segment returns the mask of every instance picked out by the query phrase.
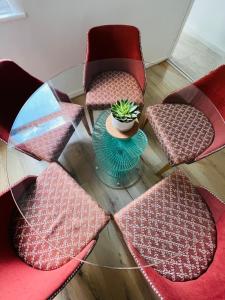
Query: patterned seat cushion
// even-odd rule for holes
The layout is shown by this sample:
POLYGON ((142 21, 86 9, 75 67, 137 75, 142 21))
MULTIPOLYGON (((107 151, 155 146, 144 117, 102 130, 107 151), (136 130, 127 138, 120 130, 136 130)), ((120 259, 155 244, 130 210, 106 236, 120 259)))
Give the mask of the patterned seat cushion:
POLYGON ((208 208, 204 201, 185 175, 181 172, 177 171, 150 189, 126 207, 117 213, 115 218, 127 243, 136 249, 142 258, 146 262, 145 266, 150 265, 163 276, 173 281, 184 281, 191 280, 196 278, 206 271, 213 258, 216 246, 216 229, 214 221, 208 208))
POLYGON ((89 90, 86 95, 86 105, 91 108, 96 110, 101 109, 109 108, 112 104, 119 100, 124 99, 128 99, 142 106, 144 105, 142 91, 139 85, 134 77, 128 73, 120 71, 107 71, 109 72, 104 72, 97 76, 90 86, 89 90))
POLYGON ((108 219, 104 212, 78 184, 75 180, 66 173, 60 166, 55 163, 51 163, 48 167, 25 192, 18 200, 19 206, 27 221, 16 211, 13 220, 13 240, 15 248, 19 256, 28 264, 36 268, 44 270, 49 270, 57 268, 61 266, 77 256, 88 243, 93 240, 106 223, 108 219))
POLYGON ((74 127, 70 121, 74 122, 76 126, 80 121, 84 115, 84 111, 83 107, 75 104, 69 103, 60 103, 61 110, 42 118, 27 125, 22 128, 23 129, 35 128, 43 125, 52 120, 56 120, 56 125, 45 132, 30 139, 28 139, 24 142, 18 145, 17 144, 17 148, 25 152, 32 154, 36 157, 50 162, 52 161, 56 161, 62 152, 68 142, 74 131, 74 127), (63 117, 64 120, 62 124, 60 117, 63 117), (68 118, 68 120, 65 119, 68 118))
POLYGON ((170 164, 174 165, 192 161, 206 149, 212 142, 214 138, 214 130, 211 124, 207 118, 203 113, 191 106, 183 104, 157 104, 159 105, 150 106, 147 110, 147 117, 158 139, 169 159, 170 164))
MULTIPOLYGON (((60 114, 64 116, 68 116, 69 120, 75 123, 75 125, 78 125, 81 120, 84 116, 85 115, 83 107, 77 104, 71 103, 62 103, 64 102, 60 103, 61 108, 61 112, 58 112, 58 114, 60 114)), ((56 115, 57 117, 57 112, 56 115)))

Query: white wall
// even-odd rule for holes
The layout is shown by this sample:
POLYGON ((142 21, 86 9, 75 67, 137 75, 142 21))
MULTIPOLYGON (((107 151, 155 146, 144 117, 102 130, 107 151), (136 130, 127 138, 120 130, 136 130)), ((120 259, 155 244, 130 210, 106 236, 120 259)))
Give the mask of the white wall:
POLYGON ((194 4, 191 11, 184 28, 184 31, 195 36, 210 47, 215 48, 214 50, 218 50, 225 53, 225 0, 195 0, 194 4))
POLYGON ((90 27, 95 25, 120 23, 123 24, 132 24, 140 28, 142 36, 142 46, 145 60, 153 63, 169 57, 189 7, 192 0, 85 0, 19 0, 27 13, 27 18, 10 22, 0 23, 0 58, 9 58, 14 60, 31 73, 44 80, 69 67, 84 61, 85 55, 85 51, 86 33, 90 27))

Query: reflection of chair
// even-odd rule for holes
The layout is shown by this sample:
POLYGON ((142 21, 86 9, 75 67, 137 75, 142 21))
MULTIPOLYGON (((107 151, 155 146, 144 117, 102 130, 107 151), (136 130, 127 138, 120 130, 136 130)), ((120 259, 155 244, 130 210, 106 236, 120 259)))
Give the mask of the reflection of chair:
MULTIPOLYGON (((0 94, 5 104, 1 106, 0 115, 0 137, 3 141, 8 142, 10 131, 14 121, 20 110, 28 99, 43 83, 29 74, 16 64, 12 61, 6 60, 0 60, 0 79, 1 85, 0 94)), ((70 107, 70 108, 61 112, 69 111, 73 112, 73 117, 72 121, 78 124, 82 119, 84 122, 85 128, 87 123, 81 106, 71 103, 67 95, 58 91, 54 91, 62 103, 63 107, 66 105, 70 107)), ((68 132, 69 131, 64 129, 54 133, 58 140, 61 140, 60 146, 62 150, 65 146, 65 142, 69 140, 63 136, 67 136, 74 131, 68 132)), ((42 151, 41 154, 31 151, 31 154, 37 158, 44 159, 52 161, 58 159, 55 157, 55 150, 51 153, 46 153, 42 151)), ((46 135, 46 141, 48 138, 48 143, 52 144, 52 148, 54 148, 55 142, 54 140, 46 135)), ((41 141, 43 140, 40 139, 39 143, 42 148, 41 141)), ((61 151, 56 151, 58 153, 61 151)), ((29 153, 29 149, 27 152, 29 153)))
POLYGON ((167 155, 171 165, 176 165, 182 163, 189 163, 196 161, 213 153, 224 147, 225 143, 225 80, 225 64, 218 68, 199 80, 188 86, 178 91, 167 96, 162 104, 150 106, 147 110, 147 117, 159 141, 167 155))
POLYGON ((115 219, 121 231, 130 251, 146 279, 161 299, 170 300, 178 300, 195 299, 202 300, 213 299, 217 300, 224 299, 225 291, 225 275, 224 271, 225 257, 225 205, 218 199, 204 188, 194 187, 187 178, 181 171, 177 171, 157 184, 115 215, 115 219))
MULTIPOLYGON (((21 143, 16 143, 16 148, 21 150, 26 153, 35 157, 36 158, 45 160, 50 162, 58 159, 72 135, 74 131, 73 125, 69 120, 74 120, 75 125, 78 125, 80 121, 84 116, 84 111, 82 107, 78 105, 67 103, 60 103, 60 110, 54 113, 49 114, 47 117, 43 117, 24 126, 18 131, 18 136, 23 134, 26 130, 30 130, 32 134, 33 129, 46 127, 41 133, 35 132, 34 137, 27 137, 25 141, 21 143), (70 118, 67 121, 67 115, 70 118)), ((12 139, 11 142, 14 143, 12 135, 12 139)))
MULTIPOLYGON (((107 218, 101 210, 72 179, 67 178, 68 174, 64 175, 62 170, 54 164, 48 171, 48 175, 56 179, 41 183, 41 177, 46 179, 47 174, 37 177, 28 177, 13 187, 13 193, 17 197, 25 191, 25 196, 31 189, 36 180, 36 187, 43 188, 39 195, 36 189, 36 198, 32 208, 33 218, 32 227, 34 231, 18 215, 17 224, 23 226, 17 232, 25 235, 20 240, 18 235, 15 240, 20 243, 19 254, 27 263, 23 262, 17 255, 12 245, 11 237, 9 234, 12 230, 12 225, 11 220, 15 213, 14 203, 11 192, 9 190, 0 195, 0 289, 1 299, 14 299, 33 300, 46 299, 57 294, 77 272, 82 264, 81 260, 85 260, 88 255, 95 245, 96 241, 94 236, 104 223, 107 218), (74 199, 73 206, 79 206, 76 202, 83 204, 78 211, 69 210, 69 205, 74 199), (51 239, 47 238, 47 234, 51 229, 54 237, 58 239, 58 245, 54 244, 51 239), (41 206, 40 202, 45 203, 46 212, 42 206, 42 215, 38 215, 37 211, 41 206), (58 183, 57 192, 54 193, 54 184, 58 183), (81 221, 78 213, 82 213, 85 219, 81 221), (35 213, 39 218, 39 226, 35 220, 35 213), (22 250, 26 250, 26 259, 22 255, 22 250), (61 208, 58 212, 59 206, 58 199, 61 199, 61 208), (51 214, 54 215, 55 221, 50 221, 51 214), (48 272, 41 270, 41 266, 45 269, 51 269, 48 272), (56 198, 59 188, 61 197, 56 198), (50 244, 59 247, 57 249, 51 248, 50 244), (73 241, 74 250, 69 251, 73 241), (76 224, 75 217, 75 215, 80 220, 76 224), (41 237, 45 238, 49 243, 42 241, 41 237), (50 185, 52 187, 51 192, 47 190, 50 185), (73 193, 74 189, 80 194, 73 193), (33 268, 27 264, 34 264, 33 268), (74 216, 73 223, 70 219, 74 216), (89 220, 86 218, 89 213, 89 220), (65 247, 68 241, 68 248, 65 247), (35 212, 35 202, 37 207, 35 212), (29 245, 29 250, 25 247, 29 245), (52 226, 49 229, 50 222, 52 226), (71 254, 71 257, 65 255, 71 254), (54 171, 53 175, 50 171, 54 171), (49 215, 45 215, 48 211, 49 215)), ((31 223, 31 217, 27 220, 31 223)), ((21 210, 25 213, 25 208, 21 210)))
POLYGON ((145 88, 145 72, 142 57, 139 32, 137 28, 133 26, 123 25, 105 25, 92 28, 88 33, 87 52, 85 68, 85 73, 84 84, 86 92, 86 104, 89 111, 92 123, 93 125, 93 110, 98 110, 108 108, 115 102, 122 99, 128 99, 137 103, 142 107, 144 104, 143 95, 145 88))

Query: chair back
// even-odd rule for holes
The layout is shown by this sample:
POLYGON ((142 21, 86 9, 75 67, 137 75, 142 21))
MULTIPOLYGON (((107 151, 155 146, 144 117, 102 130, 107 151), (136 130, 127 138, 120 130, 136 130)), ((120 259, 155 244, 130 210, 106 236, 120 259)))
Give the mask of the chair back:
POLYGON ((101 72, 112 70, 118 70, 127 72, 134 76, 144 93, 145 86, 145 71, 142 56, 139 31, 136 27, 128 25, 104 25, 102 26, 94 27, 89 30, 87 40, 87 48, 84 79, 84 85, 86 92, 92 80, 101 72))
POLYGON ((0 60, 0 97, 2 102, 0 112, 0 138, 7 142, 11 128, 16 117, 21 108, 29 97, 31 96, 33 92, 41 86, 42 82, 29 74, 15 63, 9 60, 0 60))
POLYGON ((203 94, 207 96, 217 109, 221 115, 224 121, 225 119, 225 65, 222 65, 216 69, 212 71, 207 75, 198 80, 198 81, 194 82, 194 84, 203 94))
POLYGON ((36 178, 35 176, 29 176, 24 178, 19 182, 17 183, 12 187, 12 192, 11 192, 10 188, 5 191, 0 193, 0 266, 2 262, 3 263, 4 263, 4 259, 9 253, 9 251, 12 251, 11 238, 9 234, 10 223, 11 221, 12 210, 16 208, 12 194, 13 191, 14 198, 15 197, 20 197, 27 189, 31 184, 35 182, 36 178))

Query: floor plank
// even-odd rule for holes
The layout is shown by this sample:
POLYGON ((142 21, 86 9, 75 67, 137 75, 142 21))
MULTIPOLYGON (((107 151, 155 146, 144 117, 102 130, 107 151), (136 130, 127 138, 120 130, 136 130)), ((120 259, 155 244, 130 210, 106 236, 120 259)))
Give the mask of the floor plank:
POLYGON ((200 41, 190 34, 183 31, 175 48, 171 58, 172 62, 176 65, 191 78, 194 80, 198 79, 206 74, 220 65, 225 63, 225 55, 221 53, 216 52, 208 46, 200 41))

